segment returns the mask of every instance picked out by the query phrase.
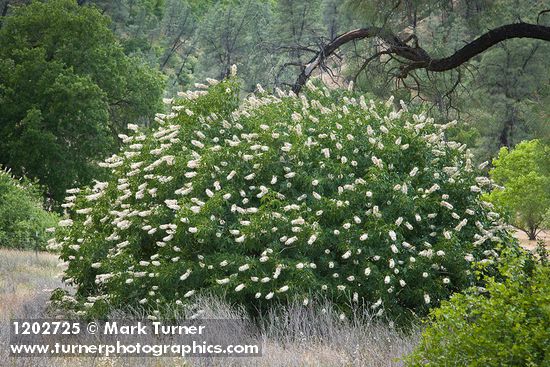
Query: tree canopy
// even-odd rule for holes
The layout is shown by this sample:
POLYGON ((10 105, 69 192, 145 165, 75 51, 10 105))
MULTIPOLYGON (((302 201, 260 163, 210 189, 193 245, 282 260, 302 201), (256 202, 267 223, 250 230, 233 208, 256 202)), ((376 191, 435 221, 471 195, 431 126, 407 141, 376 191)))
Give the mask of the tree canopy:
POLYGON ((550 147, 543 144, 538 140, 520 142, 512 151, 505 147, 501 148, 499 155, 493 161, 494 168, 490 171, 491 177, 496 183, 505 186, 501 189, 493 191, 489 197, 493 202, 509 213, 511 221, 515 226, 528 234, 530 240, 534 240, 541 229, 547 211, 550 206, 550 163, 548 159, 550 155, 550 147))
POLYGON ((16 174, 37 178, 46 188, 46 197, 56 200, 62 198, 66 189, 76 184, 86 183, 97 173, 92 163, 110 152, 117 143, 117 134, 124 132, 126 123, 147 119, 157 112, 162 91, 162 79, 160 74, 131 57, 126 56, 109 27, 109 19, 91 7, 79 7, 75 2, 67 0, 56 0, 43 3, 36 2, 18 9, 6 19, 0 31, 0 102, 2 109, 0 116, 0 162, 12 168, 16 174))

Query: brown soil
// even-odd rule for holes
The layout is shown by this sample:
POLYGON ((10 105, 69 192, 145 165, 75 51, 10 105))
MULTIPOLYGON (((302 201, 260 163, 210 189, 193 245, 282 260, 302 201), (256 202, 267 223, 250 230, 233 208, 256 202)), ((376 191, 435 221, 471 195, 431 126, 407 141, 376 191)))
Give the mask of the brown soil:
MULTIPOLYGON (((519 240, 521 245, 525 248, 529 250, 534 250, 537 245, 537 241, 533 240, 529 240, 525 232, 518 230, 513 235, 519 240)), ((550 230, 544 230, 538 234, 537 238, 544 241, 546 247, 550 249, 550 230)))

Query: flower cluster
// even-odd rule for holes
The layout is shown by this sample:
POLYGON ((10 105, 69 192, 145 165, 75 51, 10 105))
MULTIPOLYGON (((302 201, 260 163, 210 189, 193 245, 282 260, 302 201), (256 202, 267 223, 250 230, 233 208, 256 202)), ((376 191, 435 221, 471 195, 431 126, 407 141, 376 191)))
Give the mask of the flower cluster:
POLYGON ((68 192, 67 217, 61 221, 50 247, 60 249, 62 259, 67 262, 65 281, 77 286, 76 300, 69 305, 80 313, 100 314, 111 308, 142 305, 155 319, 166 304, 183 304, 201 292, 213 292, 257 310, 297 298, 306 305, 319 294, 343 306, 352 302, 369 302, 375 313, 402 314, 406 309, 421 313, 455 290, 469 286, 476 280, 470 269, 473 261, 493 262, 498 256, 495 245, 509 240, 505 227, 480 195, 492 185, 473 165, 471 154, 465 146, 445 139, 444 131, 456 122, 439 125, 422 113, 415 114, 402 103, 397 109, 392 99, 380 104, 349 92, 333 92, 308 84, 308 92, 299 96, 278 90, 274 96, 261 90, 238 105, 238 85, 231 79, 220 82, 209 79, 209 86, 200 85, 198 91, 181 93, 179 98, 166 100, 172 112, 158 115, 152 132, 130 124, 128 135, 121 135, 123 150, 100 164, 113 172, 111 180, 68 192))

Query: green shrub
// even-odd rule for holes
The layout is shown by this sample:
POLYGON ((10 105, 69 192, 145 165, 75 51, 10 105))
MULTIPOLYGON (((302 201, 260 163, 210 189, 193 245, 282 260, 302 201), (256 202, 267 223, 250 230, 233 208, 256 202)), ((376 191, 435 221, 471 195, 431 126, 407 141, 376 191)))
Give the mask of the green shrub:
POLYGON ((431 322, 423 334, 421 343, 407 361, 409 366, 478 366, 482 367, 501 366, 550 366, 550 267, 544 262, 538 263, 534 268, 520 256, 508 259, 500 272, 507 277, 504 282, 498 282, 491 278, 487 279, 487 283, 482 292, 476 289, 453 295, 450 301, 443 302, 440 308, 434 309, 431 313, 431 322))
POLYGON ((68 262, 65 280, 79 289, 70 306, 78 312, 102 316, 108 309, 142 305, 155 317, 165 304, 184 303, 199 292, 210 292, 244 305, 253 311, 264 310, 274 303, 298 299, 306 303, 320 294, 344 308, 352 301, 371 302, 375 313, 392 316, 424 314, 429 307, 448 297, 450 293, 471 285, 475 278, 470 269, 470 261, 491 262, 497 255, 493 246, 510 240, 496 213, 480 200, 480 192, 491 185, 472 165, 470 152, 458 143, 444 141, 445 125, 437 125, 423 114, 417 115, 403 108, 396 112, 391 101, 378 104, 347 92, 330 93, 311 86, 306 96, 257 94, 238 105, 238 85, 231 79, 197 92, 190 92, 174 104, 172 115, 157 118, 158 126, 149 134, 132 125, 133 136, 122 136, 125 145, 121 152, 102 163, 112 169, 113 179, 91 187, 71 190, 65 206, 70 206, 69 216, 61 222, 56 235, 62 258, 68 262))
POLYGON ((52 236, 46 233, 46 228, 54 226, 57 222, 58 218, 55 214, 45 211, 42 206, 42 197, 40 192, 36 186, 25 180, 16 180, 7 172, 0 168, 0 247, 8 248, 29 249, 45 249, 47 239, 52 236))
POLYGON ((514 149, 509 151, 506 147, 501 148, 498 157, 493 160, 494 167, 490 172, 491 176, 495 182, 503 187, 493 191, 486 197, 508 214, 512 224, 527 234, 530 240, 535 240, 538 233, 544 226, 545 213, 550 209, 550 166, 547 161, 550 154, 550 146, 538 140, 520 142, 514 149))

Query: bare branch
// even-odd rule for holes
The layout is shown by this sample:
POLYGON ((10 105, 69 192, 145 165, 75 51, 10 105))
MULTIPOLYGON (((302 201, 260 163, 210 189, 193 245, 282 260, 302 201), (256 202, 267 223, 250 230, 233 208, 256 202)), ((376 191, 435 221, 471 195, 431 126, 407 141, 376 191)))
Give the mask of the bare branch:
MULTIPOLYGON (((380 27, 367 27, 346 32, 324 46, 320 50, 305 66, 299 75, 293 87, 293 92, 298 93, 316 68, 324 65, 326 59, 333 55, 342 45, 362 39, 377 37, 386 42, 388 54, 398 56, 406 60, 405 64, 400 67, 399 77, 405 79, 412 70, 421 69, 436 72, 442 72, 454 69, 458 67, 489 48, 505 40, 516 38, 529 38, 550 41, 550 27, 536 24, 530 24, 521 22, 506 25, 490 30, 447 57, 436 59, 432 58, 425 50, 415 45, 411 46, 390 32, 380 27)), ((410 41, 410 37, 406 41, 410 41)))
POLYGON ((547 10, 543 10, 538 13, 537 18, 537 19, 536 23, 539 24, 539 22, 541 15, 542 15, 546 13, 550 13, 550 9, 545 9, 547 10))

